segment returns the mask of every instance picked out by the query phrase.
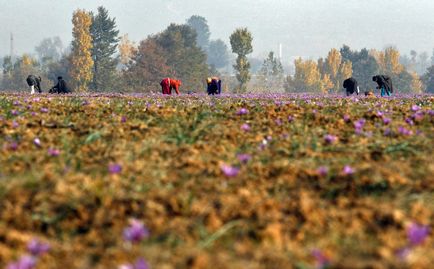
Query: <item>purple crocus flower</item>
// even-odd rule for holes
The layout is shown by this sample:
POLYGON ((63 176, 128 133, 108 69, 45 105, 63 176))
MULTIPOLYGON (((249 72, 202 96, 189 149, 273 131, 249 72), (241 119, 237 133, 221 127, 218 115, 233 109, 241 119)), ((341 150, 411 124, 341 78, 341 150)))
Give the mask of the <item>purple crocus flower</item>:
POLYGON ((281 126, 282 124, 282 120, 280 119, 276 119, 275 122, 277 126, 281 126))
POLYGON ((391 123, 391 119, 386 117, 383 117, 383 122, 386 126, 387 125, 391 123))
POLYGON ((421 121, 424 117, 424 113, 423 111, 419 111, 415 113, 412 115, 412 118, 416 121, 421 121))
POLYGON ((361 130, 364 126, 366 122, 366 120, 362 118, 363 119, 360 119, 355 122, 354 121, 354 125, 355 129, 359 129, 361 130))
POLYGON ((249 111, 245 108, 241 108, 237 113, 237 115, 244 115, 249 113, 249 111))
POLYGON ((251 156, 250 154, 238 154, 237 157, 240 162, 244 164, 245 164, 249 161, 250 161, 252 157, 251 156))
POLYGON ((288 122, 290 123, 294 121, 294 117, 292 116, 288 116, 288 122))
POLYGON ((428 116, 429 114, 432 118, 434 115, 434 110, 428 110, 428 116))
POLYGON ((124 229, 123 234, 124 240, 134 243, 138 243, 144 239, 145 238, 149 237, 150 234, 148 229, 146 228, 142 222, 136 219, 132 219, 130 222, 130 226, 124 229))
POLYGON ((139 258, 134 265, 130 264, 125 264, 120 266, 119 269, 150 269, 150 267, 148 263, 142 258, 139 258))
POLYGON ((411 110, 415 112, 420 110, 422 108, 417 105, 413 105, 411 108, 411 110))
POLYGON ((122 116, 121 119, 121 123, 125 123, 127 120, 128 119, 124 116, 122 116))
POLYGON ((384 131, 383 135, 386 136, 390 136, 392 133, 390 128, 386 128, 384 131))
POLYGON ((47 110, 49 109, 44 107, 40 109, 40 112, 43 113, 48 113, 49 110, 47 110))
POLYGON ((19 113, 20 112, 16 110, 12 110, 11 113, 13 116, 17 116, 19 113))
POLYGON ((329 170, 328 167, 322 166, 318 168, 317 171, 318 174, 323 177, 327 176, 329 170))
POLYGON ((333 135, 328 134, 324 136, 324 139, 325 143, 330 144, 331 144, 335 143, 338 139, 337 137, 333 135))
POLYGON ((400 260, 405 261, 410 253, 411 252, 411 248, 409 247, 405 247, 401 249, 396 252, 396 255, 400 260))
POLYGON ((345 167, 344 165, 343 171, 344 175, 350 175, 354 174, 355 171, 354 170, 351 166, 347 165, 345 167))
POLYGON ((242 130, 246 132, 250 131, 251 129, 252 128, 248 125, 250 124, 244 123, 241 127, 242 130))
POLYGON ((14 128, 18 128, 19 127, 19 123, 14 120, 12 123, 12 127, 14 128))
POLYGON ((411 118, 407 118, 406 117, 405 122, 411 126, 415 124, 414 123, 412 119, 411 118))
POLYGON ((8 149, 12 151, 16 151, 18 148, 18 143, 14 141, 10 142, 7 146, 7 150, 8 149))
POLYGON ((416 223, 412 222, 410 225, 407 229, 407 237, 411 246, 416 246, 422 244, 429 235, 430 231, 429 227, 426 225, 420 225, 416 223))
POLYGON ((48 151, 48 155, 54 157, 59 156, 60 154, 60 150, 52 148, 49 148, 48 151))
POLYGON ((312 256, 315 258, 316 262, 316 268, 321 269, 325 268, 330 264, 330 260, 322 251, 318 249, 314 249, 312 252, 312 256))
POLYGON ((49 244, 47 243, 40 242, 40 241, 36 239, 32 239, 28 244, 27 247, 28 252, 34 256, 40 256, 45 253, 47 253, 50 249, 51 248, 49 244))
POLYGON ((17 262, 9 264, 6 268, 9 269, 31 269, 35 268, 36 264, 36 258, 28 255, 23 255, 25 256, 21 256, 19 260, 17 262))
POLYGON ((412 131, 405 128, 401 126, 399 128, 398 126, 398 131, 401 135, 406 136, 410 136, 414 133, 412 131))
POLYGON ((221 165, 221 169, 225 176, 228 177, 234 177, 238 175, 240 170, 239 168, 235 167, 226 164, 222 164, 224 165, 221 165))
POLYGON ((109 164, 108 169, 109 173, 112 174, 119 174, 122 170, 122 166, 119 164, 109 164))
POLYGON ((33 141, 34 145, 38 146, 36 147, 41 147, 41 142, 39 138, 37 136, 33 141))
POLYGON ((348 115, 344 115, 343 118, 346 123, 350 122, 350 116, 348 115))

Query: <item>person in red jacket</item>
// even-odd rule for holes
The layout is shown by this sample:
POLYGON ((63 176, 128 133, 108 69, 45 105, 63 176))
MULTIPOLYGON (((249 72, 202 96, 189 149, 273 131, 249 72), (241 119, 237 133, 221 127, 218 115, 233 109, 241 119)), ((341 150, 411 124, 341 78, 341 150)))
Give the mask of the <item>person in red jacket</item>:
POLYGON ((181 80, 179 80, 168 78, 166 78, 162 80, 160 84, 162 88, 162 93, 165 94, 171 95, 172 90, 173 88, 178 96, 180 94, 179 89, 182 84, 181 80))

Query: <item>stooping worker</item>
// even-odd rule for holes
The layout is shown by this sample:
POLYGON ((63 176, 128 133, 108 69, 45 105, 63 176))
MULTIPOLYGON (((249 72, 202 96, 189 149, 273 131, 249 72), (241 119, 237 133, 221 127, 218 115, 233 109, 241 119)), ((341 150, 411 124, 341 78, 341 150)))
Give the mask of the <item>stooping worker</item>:
POLYGON ((351 77, 347 79, 343 82, 343 88, 347 89, 346 90, 346 94, 347 96, 352 95, 355 91, 358 96, 360 92, 357 80, 352 77, 351 77))
POLYGON ((391 96, 394 90, 393 88, 392 81, 390 77, 385 75, 377 75, 373 77, 373 81, 377 83, 377 89, 381 89, 381 95, 382 97, 387 96, 391 96))
POLYGON ((207 91, 208 95, 222 94, 221 93, 221 80, 217 77, 209 77, 211 78, 207 78, 207 91))
POLYGON ((168 78, 164 78, 160 83, 160 84, 162 88, 162 93, 164 94, 171 95, 172 88, 173 88, 178 96, 180 94, 179 89, 182 84, 181 80, 179 80, 168 78))
POLYGON ((33 75, 29 75, 26 80, 27 83, 30 88, 31 92, 31 94, 34 94, 35 92, 35 88, 38 93, 42 93, 41 86, 40 87, 41 80, 41 76, 37 77, 33 75))
POLYGON ((66 82, 65 81, 62 76, 58 76, 58 83, 49 90, 49 93, 55 93, 62 94, 71 93, 71 92, 67 86, 66 82))

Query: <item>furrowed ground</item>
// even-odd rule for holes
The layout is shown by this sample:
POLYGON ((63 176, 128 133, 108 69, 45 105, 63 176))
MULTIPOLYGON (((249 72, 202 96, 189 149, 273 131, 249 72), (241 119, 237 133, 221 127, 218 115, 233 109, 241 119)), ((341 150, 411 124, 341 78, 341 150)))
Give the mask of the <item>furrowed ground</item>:
POLYGON ((0 98, 0 268, 26 252, 26 245, 33 237, 49 243, 52 249, 38 261, 38 268, 114 268, 142 257, 154 268, 319 268, 328 263, 331 268, 428 268, 434 264, 433 240, 434 208, 434 168, 433 155, 434 117, 432 96, 399 97, 390 99, 325 97, 304 95, 258 95, 210 97, 200 96, 164 97, 160 95, 127 96, 115 95, 53 97, 3 94, 0 98), (122 234, 131 219, 141 220, 150 231, 150 236, 137 245, 125 242, 122 234), (408 228, 413 224, 426 226, 432 231, 420 244, 409 244, 408 228))

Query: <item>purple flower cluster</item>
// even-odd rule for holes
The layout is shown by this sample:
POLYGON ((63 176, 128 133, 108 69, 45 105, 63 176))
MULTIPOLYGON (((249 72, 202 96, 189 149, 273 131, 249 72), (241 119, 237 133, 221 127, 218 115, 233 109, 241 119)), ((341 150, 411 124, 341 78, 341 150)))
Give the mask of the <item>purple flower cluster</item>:
POLYGON ((149 265, 144 259, 140 258, 134 263, 136 264, 124 264, 120 266, 119 265, 119 269, 150 269, 150 267, 149 265))
POLYGON ((60 155, 60 150, 53 148, 49 148, 48 151, 48 155, 52 157, 56 157, 60 155))
POLYGON ((323 269, 330 265, 330 258, 325 255, 322 251, 318 249, 314 249, 311 253, 314 258, 315 258, 316 264, 316 268, 319 269, 323 269))
POLYGON ((324 140, 326 144, 335 144, 333 143, 337 142, 338 138, 337 137, 333 135, 328 134, 324 136, 324 140))
POLYGON ((355 122, 354 121, 354 126, 356 134, 361 134, 363 130, 364 124, 365 126, 366 121, 363 117, 362 119, 360 119, 355 122))
POLYGON ((240 162, 244 164, 245 164, 249 161, 251 160, 252 156, 249 154, 238 154, 237 157, 240 162))
POLYGON ((354 174, 355 171, 351 166, 347 165, 345 166, 344 166, 343 170, 343 174, 346 175, 350 175, 354 174))
POLYGON ((123 234, 124 240, 129 241, 127 242, 137 243, 141 242, 143 239, 149 237, 150 233, 148 229, 145 227, 143 223, 136 219, 132 219, 130 222, 130 225, 123 230, 123 234))
POLYGON ((409 136, 413 135, 413 132, 410 130, 409 130, 402 126, 398 127, 398 133, 404 136, 409 136))
POLYGON ((244 108, 241 108, 237 113, 237 115, 245 115, 249 113, 248 109, 244 108))
POLYGON ((246 132, 250 131, 251 129, 250 125, 246 123, 244 123, 241 127, 242 130, 246 132))
POLYGON ((408 226, 407 231, 407 237, 409 242, 411 246, 416 246, 422 244, 429 235, 430 231, 429 227, 426 225, 420 225, 416 223, 413 222, 408 226))
POLYGON ((240 168, 225 164, 222 164, 220 168, 221 168, 221 170, 226 177, 234 177, 238 175, 240 171, 240 168))
POLYGON ((6 268, 9 269, 34 269, 36 266, 38 257, 39 257, 48 252, 51 248, 49 244, 48 243, 44 243, 36 239, 33 239, 28 243, 27 248, 28 252, 32 255, 23 255, 15 262, 9 263, 6 268))
POLYGON ((109 173, 112 174, 117 174, 121 173, 122 169, 122 166, 119 164, 109 164, 108 169, 109 173))

